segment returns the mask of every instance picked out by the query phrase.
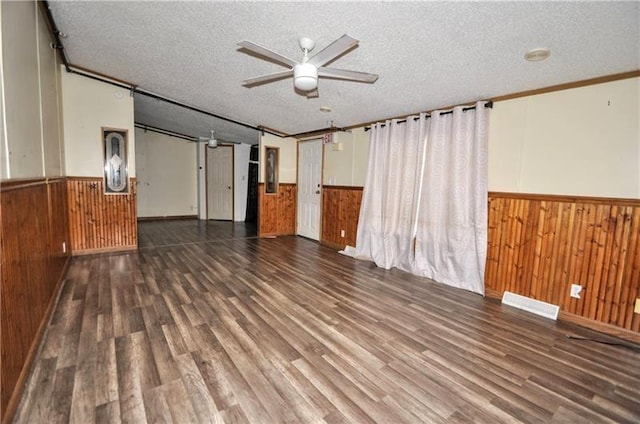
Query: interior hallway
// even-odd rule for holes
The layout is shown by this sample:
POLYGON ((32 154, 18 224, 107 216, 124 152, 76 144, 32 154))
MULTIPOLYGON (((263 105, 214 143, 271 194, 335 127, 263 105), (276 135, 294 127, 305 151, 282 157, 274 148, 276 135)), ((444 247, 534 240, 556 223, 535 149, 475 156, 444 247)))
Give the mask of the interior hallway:
POLYGON ((640 418, 640 352, 631 348, 567 339, 566 334, 603 338, 593 332, 533 316, 472 294, 394 270, 387 271, 298 237, 250 238, 232 223, 217 236, 195 221, 141 223, 141 250, 132 253, 74 257, 16 417, 18 423, 61 422, 250 422, 254 423, 309 422, 593 422, 638 422, 640 418))

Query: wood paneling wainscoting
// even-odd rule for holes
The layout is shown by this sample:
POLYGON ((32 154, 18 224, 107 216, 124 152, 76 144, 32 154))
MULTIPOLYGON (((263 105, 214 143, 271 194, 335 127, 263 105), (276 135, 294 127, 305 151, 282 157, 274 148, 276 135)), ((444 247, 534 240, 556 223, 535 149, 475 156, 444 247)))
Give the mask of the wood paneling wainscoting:
POLYGON ((343 249, 346 245, 355 246, 356 240, 356 234, 363 189, 362 187, 339 186, 323 186, 322 215, 322 226, 321 243, 332 248, 343 249), (345 236, 341 237, 341 230, 345 230, 345 236))
MULTIPOLYGON (((488 249, 485 280, 486 294, 491 297, 500 298, 505 290, 561 306, 561 319, 640 342, 640 314, 633 314, 635 299, 640 296, 640 200, 504 193, 490 192, 489 197, 488 249), (580 299, 570 298, 571 283, 584 286, 580 299)), ((348 244, 354 246, 363 188, 324 186, 323 191, 322 244, 341 249, 348 244), (344 229, 347 237, 341 239, 340 232, 344 229)))
POLYGON ((265 194, 265 183, 259 183, 258 191, 259 193, 259 208, 258 237, 286 235, 294 235, 296 230, 297 184, 285 183, 278 183, 278 194, 265 194))
POLYGON ((633 313, 635 299, 640 296, 640 201, 633 200, 495 193, 490 193, 488 247, 485 283, 488 295, 500 296, 507 291, 559 305, 564 318, 584 324, 580 319, 594 321, 593 327, 615 333, 614 329, 602 327, 598 323, 636 332, 640 332, 640 314, 633 313), (580 299, 570 298, 570 284, 578 284, 584 287, 580 299))
POLYGON ((103 177, 67 177, 71 244, 73 255, 137 249, 136 181, 134 177, 129 180, 129 194, 105 194, 103 177))
POLYGON ((3 182, 0 188, 1 218, 1 265, 2 285, 0 290, 1 308, 1 370, 0 406, 3 420, 12 414, 39 343, 68 262, 69 252, 63 252, 63 243, 69 244, 69 230, 67 210, 67 190, 65 178, 3 182))

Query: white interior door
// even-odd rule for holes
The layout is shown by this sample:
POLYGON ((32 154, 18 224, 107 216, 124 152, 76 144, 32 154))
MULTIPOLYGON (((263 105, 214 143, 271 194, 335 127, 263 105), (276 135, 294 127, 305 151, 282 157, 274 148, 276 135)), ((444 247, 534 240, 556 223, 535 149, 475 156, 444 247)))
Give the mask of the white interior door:
POLYGON ((218 220, 233 220, 233 146, 219 146, 216 148, 207 148, 207 218, 218 220))
POLYGON ((298 167, 299 171, 298 178, 297 221, 297 234, 315 240, 319 240, 320 236, 321 202, 322 155, 323 141, 319 139, 299 143, 299 152, 298 167))

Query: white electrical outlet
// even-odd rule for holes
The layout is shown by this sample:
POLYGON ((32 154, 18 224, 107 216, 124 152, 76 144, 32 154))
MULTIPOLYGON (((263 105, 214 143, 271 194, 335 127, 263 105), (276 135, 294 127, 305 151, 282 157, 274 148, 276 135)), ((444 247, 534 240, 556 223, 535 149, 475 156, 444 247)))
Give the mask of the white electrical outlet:
POLYGON ((573 298, 581 299, 579 298, 581 298, 580 294, 583 289, 584 288, 580 285, 576 284, 572 284, 571 287, 570 292, 570 296, 573 298))
POLYGON ((340 235, 340 237, 344 238, 346 234, 345 230, 341 230, 340 235))

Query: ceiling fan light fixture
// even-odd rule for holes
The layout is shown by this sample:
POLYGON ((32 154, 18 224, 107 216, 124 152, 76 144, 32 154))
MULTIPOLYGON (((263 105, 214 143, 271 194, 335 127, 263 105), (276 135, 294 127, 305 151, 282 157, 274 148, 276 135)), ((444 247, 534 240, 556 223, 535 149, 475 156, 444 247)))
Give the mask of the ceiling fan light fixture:
POLYGON ((318 72, 317 67, 309 63, 301 63, 294 66, 294 86, 298 89, 302 91, 309 91, 313 90, 317 88, 318 72))
POLYGON ((207 145, 210 148, 216 148, 218 144, 216 139, 214 138, 212 138, 208 140, 207 145))

